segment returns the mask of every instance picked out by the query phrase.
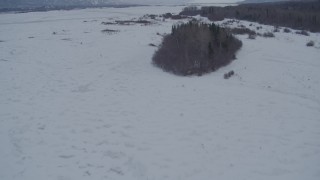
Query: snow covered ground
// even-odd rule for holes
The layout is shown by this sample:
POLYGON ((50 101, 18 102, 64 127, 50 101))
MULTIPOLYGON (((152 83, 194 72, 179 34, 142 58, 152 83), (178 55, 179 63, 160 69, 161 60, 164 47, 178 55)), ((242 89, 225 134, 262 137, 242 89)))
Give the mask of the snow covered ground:
MULTIPOLYGON (((148 45, 149 43, 160 44, 162 36, 156 35, 170 32, 172 24, 178 21, 157 21, 151 25, 102 25, 101 22, 138 18, 146 14, 159 14, 167 12, 179 12, 182 7, 148 7, 92 9, 65 11, 39 12, 23 14, 0 14, 0 180, 7 180, 135 180, 228 180, 232 179, 245 180, 299 180, 303 179, 316 180, 320 178, 320 35, 312 33, 309 37, 288 33, 276 33, 276 37, 270 39, 259 37, 255 40, 250 40, 245 36, 239 36, 244 45, 237 55, 238 59, 229 65, 213 73, 199 77, 180 77, 163 72, 151 64, 151 59, 156 48, 148 45), (228 80, 223 79, 223 74, 233 69, 237 75, 228 80), (108 34, 100 31, 108 28, 120 32, 108 34), (305 47, 309 40, 315 40, 315 47, 305 47)), ((263 26, 263 31, 271 27, 263 26)))

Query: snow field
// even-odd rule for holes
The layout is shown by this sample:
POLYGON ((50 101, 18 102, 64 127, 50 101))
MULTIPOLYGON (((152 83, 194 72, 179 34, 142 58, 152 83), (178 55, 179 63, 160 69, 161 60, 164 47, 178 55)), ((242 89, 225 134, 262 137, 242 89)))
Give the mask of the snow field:
MULTIPOLYGON (((102 26, 100 22, 138 18, 146 14, 160 14, 168 12, 179 12, 183 7, 152 6, 148 7, 93 9, 29 13, 25 14, 0 14, 0 61, 0 179, 24 180, 45 179, 51 180, 92 179, 182 180, 189 179, 257 179, 261 180, 280 179, 298 180, 302 179, 317 180, 320 176, 320 87, 319 34, 312 34, 308 37, 294 34, 275 33, 276 37, 268 39, 259 37, 255 40, 250 40, 245 36, 238 36, 243 42, 243 46, 237 55, 237 60, 213 73, 199 77, 179 77, 163 72, 151 64, 151 59, 156 48, 148 46, 149 43, 160 44, 162 37, 156 34, 170 33, 171 25, 177 21, 158 21, 154 24, 146 26, 136 25, 127 26, 115 25, 102 26), (223 74, 233 69, 237 75, 228 80, 223 80, 223 74), (107 28, 120 31, 111 35, 100 32, 107 28), (305 43, 310 40, 316 41, 316 47, 306 47, 305 43)), ((264 30, 272 27, 263 26, 264 30)), ((240 22, 247 26, 247 22, 240 22)))

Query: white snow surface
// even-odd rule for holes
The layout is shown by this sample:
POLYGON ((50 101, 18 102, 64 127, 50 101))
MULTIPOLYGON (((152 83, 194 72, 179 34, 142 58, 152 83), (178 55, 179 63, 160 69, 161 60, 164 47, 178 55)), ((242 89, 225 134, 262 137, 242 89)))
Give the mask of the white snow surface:
MULTIPOLYGON (((158 7, 144 7, 92 9, 65 11, 38 12, 22 14, 0 14, 0 180, 172 180, 246 180, 320 180, 320 41, 319 34, 311 33, 309 37, 288 33, 276 33, 276 37, 270 39, 259 37, 255 40, 250 40, 245 36, 238 36, 243 42, 243 47, 237 54, 237 60, 215 72, 199 77, 180 77, 162 71, 152 65, 151 60, 156 48, 148 45, 149 43, 160 44, 162 37, 156 34, 170 33, 172 24, 178 21, 157 21, 149 26, 133 25, 101 25, 102 21, 125 20, 141 17, 145 14, 161 14, 167 12, 179 12, 183 7, 156 6, 158 7), (223 79, 223 74, 233 69, 236 75, 227 80, 223 79), (120 31, 112 34, 101 33, 106 28, 120 31), (315 40, 315 47, 306 47, 308 40, 315 40)), ((271 26, 263 26, 263 30, 269 30, 271 26)), ((245 26, 250 23, 242 22, 245 26)))

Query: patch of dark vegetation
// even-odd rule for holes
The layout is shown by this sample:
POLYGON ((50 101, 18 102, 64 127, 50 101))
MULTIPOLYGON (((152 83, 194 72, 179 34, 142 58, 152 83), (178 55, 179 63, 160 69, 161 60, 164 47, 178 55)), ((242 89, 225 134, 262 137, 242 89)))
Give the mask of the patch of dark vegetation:
POLYGON ((87 20, 82 21, 85 23, 92 22, 97 22, 97 20, 91 20, 89 21, 87 20))
POLYGON ((163 35, 158 32, 157 31, 156 35, 164 37, 163 36, 163 35))
POLYGON ((290 33, 292 31, 288 28, 284 28, 283 32, 286 33, 290 33))
POLYGON ((294 33, 306 36, 309 36, 309 33, 307 31, 303 30, 301 31, 297 31, 294 33))
POLYGON ((123 25, 138 24, 141 24, 146 25, 151 24, 151 21, 143 20, 127 20, 123 21, 114 21, 118 24, 123 25))
POLYGON ((5 42, 6 41, 0 40, 0 44, 1 42, 5 42))
POLYGON ((246 4, 242 4, 237 6, 217 7, 202 7, 201 9, 195 8, 186 8, 179 14, 184 15, 188 15, 190 16, 199 15, 207 17, 211 20, 215 21, 222 20, 225 18, 232 18, 257 22, 259 23, 272 25, 277 26, 281 26, 288 27, 301 30, 308 30, 312 32, 320 32, 320 1, 316 2, 292 2, 270 3, 246 4))
POLYGON ((314 45, 314 41, 310 41, 305 45, 309 47, 315 46, 314 45))
POLYGON ((195 16, 200 14, 198 13, 202 10, 200 9, 196 6, 189 6, 187 7, 186 7, 183 9, 182 13, 179 13, 182 14, 190 16, 195 16), (187 12, 185 13, 183 13, 183 12, 187 12))
POLYGON ((165 36, 160 47, 153 57, 153 63, 165 71, 184 76, 191 75, 197 75, 201 76, 202 74, 214 71, 219 68, 228 64, 235 59, 235 53, 242 47, 242 42, 234 37, 229 30, 220 27, 214 24, 206 24, 195 21, 191 21, 185 24, 173 25, 171 34, 165 36))
POLYGON ((227 28, 232 34, 241 35, 247 34, 250 35, 256 35, 256 32, 247 28, 243 27, 239 27, 235 28, 227 28))
POLYGON ((179 20, 189 18, 187 16, 179 15, 174 15, 170 18, 174 20, 179 20))
POLYGON ((110 34, 114 34, 120 32, 119 30, 105 29, 100 31, 103 33, 110 34))
POLYGON ((228 79, 234 75, 235 74, 233 70, 232 71, 228 71, 230 72, 224 74, 224 79, 228 79))
POLYGON ((168 19, 172 17, 172 13, 166 13, 162 15, 163 18, 168 19))
POLYGON ((116 25, 118 23, 114 22, 101 22, 102 25, 116 25))
POLYGON ((171 19, 176 20, 187 19, 188 17, 188 16, 177 14, 179 15, 177 15, 170 13, 166 13, 161 16, 162 17, 166 19, 171 19))
POLYGON ((249 34, 248 37, 248 39, 252 39, 252 40, 256 39, 257 35, 255 34, 249 34))
POLYGON ((276 33, 276 32, 280 32, 280 28, 278 27, 274 27, 274 28, 273 32, 276 33))
POLYGON ((72 41, 72 39, 70 38, 64 38, 60 40, 67 41, 72 41))
POLYGON ((271 32, 265 32, 264 34, 263 32, 263 37, 270 38, 272 38, 276 36, 271 32))
POLYGON ((153 47, 157 47, 158 46, 152 43, 149 43, 149 46, 153 47))
POLYGON ((136 25, 134 24, 148 25, 152 24, 152 22, 147 20, 116 20, 118 21, 110 22, 103 22, 100 24, 107 25, 136 25))
POLYGON ((147 14, 142 17, 153 19, 154 20, 158 17, 160 16, 153 14, 147 14))
POLYGON ((228 20, 223 22, 221 25, 221 26, 226 27, 234 24, 235 23, 239 24, 240 22, 241 21, 237 20, 231 19, 233 20, 228 20))

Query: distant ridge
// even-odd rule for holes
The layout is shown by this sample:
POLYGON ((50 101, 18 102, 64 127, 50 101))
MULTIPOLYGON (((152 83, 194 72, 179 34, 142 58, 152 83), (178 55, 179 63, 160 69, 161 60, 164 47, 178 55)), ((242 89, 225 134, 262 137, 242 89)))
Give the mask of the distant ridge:
POLYGON ((117 1, 113 0, 0 0, 0 7, 1 9, 6 8, 32 8, 46 6, 87 6, 100 5, 104 5, 117 4, 117 1))
POLYGON ((89 8, 112 7, 117 7, 122 8, 120 7, 138 6, 138 4, 129 3, 125 3, 125 1, 119 0, 27 0, 29 1, 21 0, 0 0, 0 12, 15 12, 19 13, 32 12, 39 12, 55 10, 67 10, 78 9, 89 8))
POLYGON ((256 3, 264 3, 279 2, 286 2, 290 1, 301 2, 310 2, 319 1, 320 3, 320 0, 243 0, 245 1, 240 1, 239 4, 243 4, 256 3))
POLYGON ((48 7, 62 7, 81 6, 81 7, 85 6, 89 7, 94 6, 103 6, 131 4, 132 5, 146 5, 167 4, 175 4, 180 3, 178 4, 184 3, 185 0, 0 0, 0 9, 4 9, 5 8, 9 9, 16 8, 25 8, 48 7))

